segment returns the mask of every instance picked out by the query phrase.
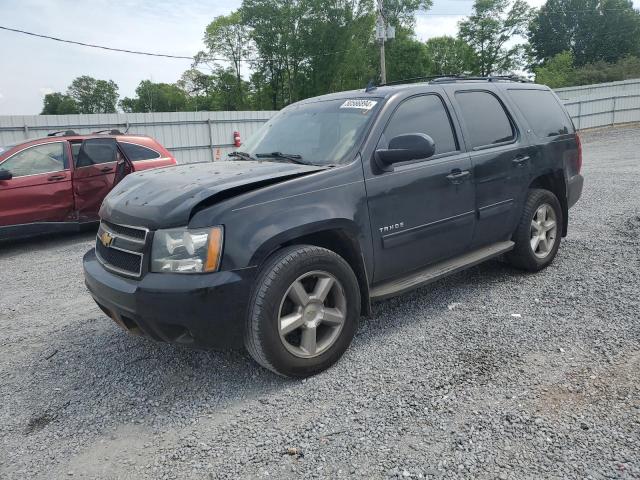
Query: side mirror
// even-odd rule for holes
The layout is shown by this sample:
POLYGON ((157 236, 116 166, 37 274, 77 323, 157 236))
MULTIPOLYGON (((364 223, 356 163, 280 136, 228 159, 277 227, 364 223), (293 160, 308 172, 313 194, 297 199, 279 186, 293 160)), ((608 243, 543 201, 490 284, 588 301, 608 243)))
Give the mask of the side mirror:
POLYGON ((380 149, 375 152, 375 158, 383 169, 397 163, 429 158, 435 154, 435 143, 431 137, 425 134, 419 133, 401 135, 394 137, 389 143, 389 149, 380 149))
POLYGON ((4 169, 0 169, 0 181, 2 181, 11 180, 13 177, 12 173, 9 171, 4 169))

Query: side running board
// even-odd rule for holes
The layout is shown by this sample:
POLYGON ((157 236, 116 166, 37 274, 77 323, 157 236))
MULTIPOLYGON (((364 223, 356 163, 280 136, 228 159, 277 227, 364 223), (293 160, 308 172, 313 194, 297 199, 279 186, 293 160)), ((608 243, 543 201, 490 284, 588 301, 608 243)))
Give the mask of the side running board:
POLYGON ((511 241, 505 241, 496 243, 451 259, 446 260, 430 266, 420 271, 414 272, 407 276, 381 284, 372 288, 370 294, 371 300, 383 300, 415 289, 421 286, 431 283, 458 272, 481 263, 485 261, 499 256, 512 250, 515 244, 511 241))

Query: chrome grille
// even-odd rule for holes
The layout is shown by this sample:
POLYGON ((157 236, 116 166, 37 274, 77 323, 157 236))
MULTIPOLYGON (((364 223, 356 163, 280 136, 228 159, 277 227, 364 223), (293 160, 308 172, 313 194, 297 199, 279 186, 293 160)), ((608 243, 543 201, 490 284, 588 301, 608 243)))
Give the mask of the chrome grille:
POLYGON ((100 263, 107 269, 120 275, 139 278, 142 274, 143 264, 146 242, 148 235, 148 230, 140 227, 136 227, 114 224, 103 220, 100 225, 97 236, 96 245, 96 256, 100 263))
POLYGON ((144 241, 146 237, 147 231, 146 229, 142 229, 126 226, 114 224, 104 220, 100 223, 111 232, 133 239, 144 241))

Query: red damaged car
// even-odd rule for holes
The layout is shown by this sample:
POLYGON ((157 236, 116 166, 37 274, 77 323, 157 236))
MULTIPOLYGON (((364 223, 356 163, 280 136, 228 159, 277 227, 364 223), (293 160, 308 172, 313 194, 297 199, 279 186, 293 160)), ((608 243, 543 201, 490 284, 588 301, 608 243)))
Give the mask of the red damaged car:
POLYGON ((54 133, 45 138, 25 142, 5 147, 0 146, 0 240, 19 238, 48 233, 80 230, 85 225, 98 221, 98 211, 105 196, 122 178, 132 172, 153 168, 175 165, 176 161, 170 152, 153 139, 145 136, 127 135, 113 129, 105 134, 101 131, 91 135, 79 135, 72 131, 54 133))

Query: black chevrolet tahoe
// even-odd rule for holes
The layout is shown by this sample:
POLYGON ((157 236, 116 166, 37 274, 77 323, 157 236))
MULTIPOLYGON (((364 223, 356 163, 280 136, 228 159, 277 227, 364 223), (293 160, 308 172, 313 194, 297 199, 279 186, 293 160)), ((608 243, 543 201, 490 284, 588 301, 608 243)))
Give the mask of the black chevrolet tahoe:
POLYGON ((312 98, 290 105, 274 116, 228 161, 184 165, 128 175, 104 200, 96 247, 84 256, 85 283, 99 307, 125 330, 153 339, 208 349, 246 348, 257 362, 283 376, 306 377, 328 368, 342 356, 354 336, 360 316, 370 314, 371 302, 398 295, 489 259, 501 257, 518 268, 538 272, 552 262, 568 229, 568 210, 578 201, 583 188, 581 143, 570 118, 554 93, 545 86, 493 78, 477 79, 442 78, 428 82, 375 87, 312 98))

